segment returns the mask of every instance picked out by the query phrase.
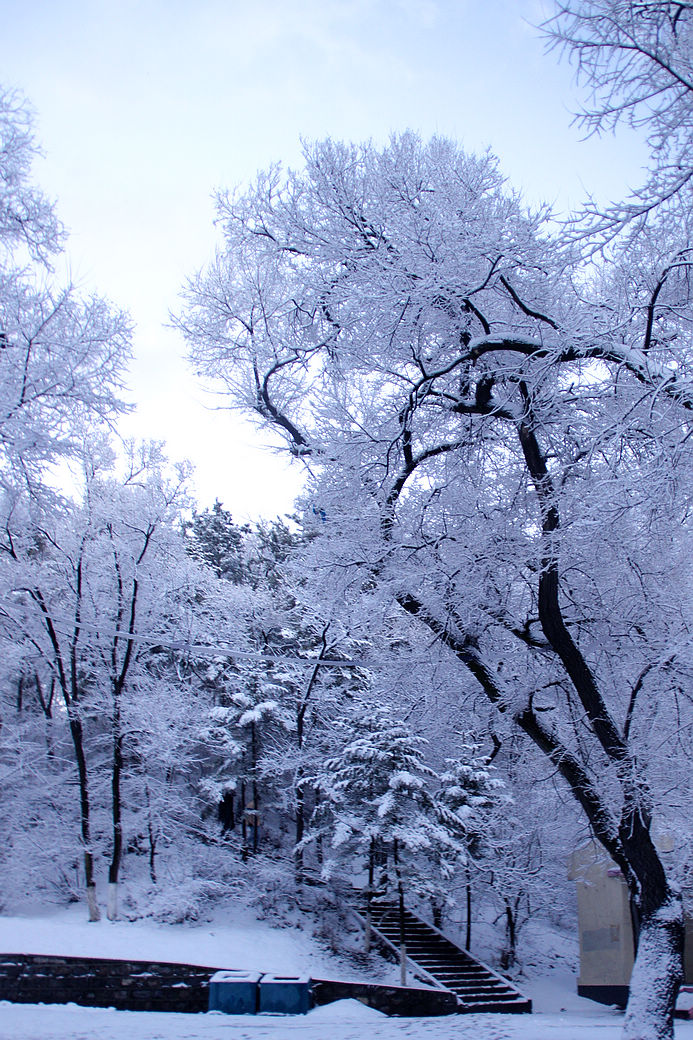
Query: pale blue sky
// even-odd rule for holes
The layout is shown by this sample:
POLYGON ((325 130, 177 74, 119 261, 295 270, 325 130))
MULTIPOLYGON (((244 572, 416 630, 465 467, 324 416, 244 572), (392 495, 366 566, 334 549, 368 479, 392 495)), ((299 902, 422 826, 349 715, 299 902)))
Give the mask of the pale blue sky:
POLYGON ((222 413, 210 413, 182 358, 183 346, 176 332, 162 327, 185 277, 210 258, 215 242, 211 191, 250 179, 255 170, 279 158, 292 166, 300 162, 300 138, 386 139, 390 132, 408 129, 453 137, 471 151, 492 147, 511 183, 535 202, 547 200, 563 209, 578 204, 588 190, 602 199, 621 197, 637 181, 645 155, 639 142, 627 134, 584 142, 570 117, 580 98, 569 67, 549 55, 533 26, 551 6, 548 0, 256 0, 254 4, 223 0, 0 0, 2 55, 0 82, 22 89, 36 109, 38 135, 45 153, 35 172, 72 233, 68 250, 73 278, 86 289, 96 289, 130 311, 137 324, 135 364, 130 382, 140 410, 126 425, 129 432, 167 439, 171 457, 190 456, 196 463, 199 501, 209 505, 217 494, 238 517, 287 510, 297 481, 275 455, 257 455, 257 440, 222 413))

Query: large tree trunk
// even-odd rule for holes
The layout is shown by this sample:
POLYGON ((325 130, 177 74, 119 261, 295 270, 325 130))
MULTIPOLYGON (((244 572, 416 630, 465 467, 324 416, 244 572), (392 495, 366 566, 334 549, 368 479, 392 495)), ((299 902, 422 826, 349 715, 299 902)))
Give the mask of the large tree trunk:
MULTIPOLYGON (((580 702, 585 719, 608 761, 618 772, 623 800, 617 836, 610 825, 615 815, 584 768, 578 769, 583 775, 580 779, 574 769, 561 770, 591 822, 597 837, 624 872, 634 909, 639 913, 640 924, 636 961, 632 974, 624 1040, 670 1040, 673 1036, 673 1017, 677 991, 683 979, 683 918, 681 898, 670 889, 661 859, 652 839, 649 794, 629 745, 629 723, 620 728, 605 704, 597 679, 566 624, 561 607, 559 556, 555 545, 561 522, 552 476, 537 439, 531 398, 524 384, 519 383, 526 411, 517 429, 529 475, 535 487, 542 517, 542 563, 537 592, 539 617, 544 636, 560 660, 580 702)), ((540 747, 547 739, 531 708, 523 714, 531 727, 525 729, 540 747)))
POLYGON ((630 984, 630 991, 624 1027, 624 1040, 671 1040, 674 1035, 674 1011, 676 996, 683 979, 683 958, 684 936, 682 905, 680 897, 671 895, 654 913, 642 916, 637 953, 630 984))
POLYGON ((621 827, 621 841, 630 871, 626 876, 634 909, 638 920, 636 957, 630 983, 630 991, 624 1030, 624 1040, 671 1040, 674 1034, 673 1020, 676 997, 683 978, 684 924, 682 898, 669 886, 661 859, 652 841, 647 820, 643 820, 640 813, 632 812, 625 817, 621 827))
POLYGON ((624 1029, 624 1040, 667 1040, 674 1036, 673 1018, 676 996, 683 977, 683 932, 681 916, 672 904, 666 904, 661 911, 642 926, 638 951, 631 979, 630 992, 624 1029))

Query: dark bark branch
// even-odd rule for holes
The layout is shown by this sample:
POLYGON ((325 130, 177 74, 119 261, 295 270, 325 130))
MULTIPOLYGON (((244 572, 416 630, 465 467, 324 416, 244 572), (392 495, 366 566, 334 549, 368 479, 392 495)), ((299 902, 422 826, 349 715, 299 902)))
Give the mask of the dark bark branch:
POLYGON ((659 295, 665 284, 671 271, 677 269, 682 266, 686 267, 690 267, 691 263, 682 259, 685 253, 690 253, 691 249, 685 249, 678 256, 679 262, 675 262, 667 266, 662 273, 651 295, 647 310, 647 314, 646 329, 642 349, 645 354, 649 351, 652 341, 656 306, 659 295))
POLYGON ((386 501, 388 508, 392 509, 396 503, 407 481, 413 474, 418 467, 426 461, 446 453, 460 448, 463 442, 457 441, 438 445, 423 451, 415 456, 411 455, 408 465, 405 459, 405 466, 389 492, 386 501))
POLYGON ((290 359, 276 364, 261 380, 256 364, 254 367, 257 395, 256 409, 259 414, 288 433, 290 438, 290 451, 297 456, 305 456, 311 454, 312 450, 308 441, 293 422, 275 407, 269 395, 269 380, 280 368, 291 363, 290 359))
POLYGON ((318 676, 321 662, 325 659, 327 652, 327 634, 330 627, 329 621, 325 626, 321 634, 321 647, 318 656, 315 661, 308 684, 298 706, 297 713, 297 740, 299 748, 302 744, 305 716, 309 701, 318 676))
POLYGON ((467 298, 465 301, 465 308, 477 318, 483 329, 485 335, 490 335, 491 329, 487 320, 480 310, 467 298))
POLYGON ((610 715, 592 672, 566 627, 559 601, 559 572, 554 540, 560 521, 553 484, 534 431, 529 397, 526 387, 520 384, 526 406, 526 418, 518 425, 518 433, 528 471, 536 490, 541 512, 543 534, 545 543, 538 592, 539 619, 546 638, 560 659, 575 689, 600 744, 611 761, 623 762, 628 759, 627 747, 610 715))
POLYGON ((549 325, 552 329, 557 330, 558 326, 551 318, 544 314, 534 310, 524 303, 507 279, 502 274, 500 280, 501 284, 505 287, 513 300, 523 313, 528 316, 544 322, 549 325))
MULTIPOLYGON (((586 770, 555 735, 545 729, 531 709, 527 707, 513 715, 514 721, 554 765, 583 809, 597 836, 614 860, 624 872, 628 872, 628 866, 618 838, 618 823, 605 805, 586 770)), ((479 654, 469 642, 459 639, 439 620, 426 610, 421 602, 412 594, 398 594, 397 601, 406 612, 417 618, 450 649, 475 678, 484 691, 489 701, 503 714, 507 711, 504 695, 493 674, 481 660, 479 654)))

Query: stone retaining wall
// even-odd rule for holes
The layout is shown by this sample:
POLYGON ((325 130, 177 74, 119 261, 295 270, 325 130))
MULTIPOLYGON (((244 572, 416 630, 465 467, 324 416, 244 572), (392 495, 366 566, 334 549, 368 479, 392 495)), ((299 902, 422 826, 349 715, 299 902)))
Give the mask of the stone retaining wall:
POLYGON ((114 1007, 118 1009, 193 1012, 207 1011, 208 1002, 208 980, 217 968, 144 961, 28 955, 0 955, 0 999, 23 1003, 75 1003, 86 1006, 114 1007))
POLYGON ((442 989, 389 986, 332 980, 320 980, 314 979, 312 989, 314 1004, 319 1005, 330 1003, 340 999, 354 998, 371 1007, 393 1016, 416 1017, 420 1016, 431 1017, 457 1013, 459 1009, 455 993, 442 989))
MULTIPOLYGON (((0 999, 21 1003, 74 1003, 85 1006, 113 1007, 120 1010, 161 1011, 196 1013, 207 1011, 209 979, 215 972, 229 966, 199 966, 174 963, 22 954, 0 954, 0 999)), ((408 1016, 434 1016, 455 1013, 457 1006, 455 995, 446 990, 391 986, 363 983, 315 979, 312 985, 313 1003, 320 1005, 346 998, 354 998, 389 1015, 408 1016)))

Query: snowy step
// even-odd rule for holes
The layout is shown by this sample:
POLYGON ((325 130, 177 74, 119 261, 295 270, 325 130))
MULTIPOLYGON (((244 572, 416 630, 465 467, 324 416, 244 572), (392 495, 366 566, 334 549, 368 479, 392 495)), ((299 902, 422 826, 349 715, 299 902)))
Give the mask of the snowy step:
POLYGON ((507 993, 512 994, 516 992, 512 986, 502 984, 491 979, 471 981, 457 978, 453 975, 441 971, 437 976, 446 986, 467 992, 490 992, 507 993))
POLYGON ((531 1013, 532 1009, 531 1000, 519 997, 514 1000, 505 1000, 495 997, 490 999, 463 997, 457 995, 459 1009, 466 1013, 497 1013, 508 1014, 531 1013))
POLYGON ((407 954, 419 963, 423 964, 437 965, 447 971, 451 971, 455 974, 469 978, 469 980, 487 978, 489 973, 469 967, 464 963, 457 962, 451 958, 442 957, 417 954, 407 946, 407 954))
POLYGON ((511 989, 499 987, 487 984, 486 985, 470 986, 461 985, 453 980, 445 980, 446 987, 452 989, 461 996, 468 996, 471 998, 478 996, 498 997, 500 999, 516 999, 517 995, 511 989))

